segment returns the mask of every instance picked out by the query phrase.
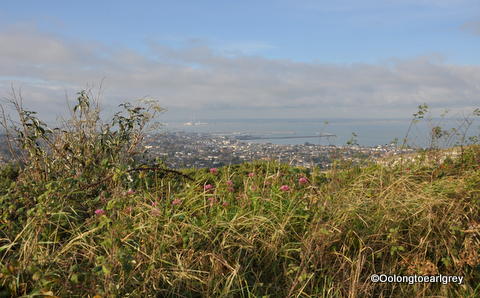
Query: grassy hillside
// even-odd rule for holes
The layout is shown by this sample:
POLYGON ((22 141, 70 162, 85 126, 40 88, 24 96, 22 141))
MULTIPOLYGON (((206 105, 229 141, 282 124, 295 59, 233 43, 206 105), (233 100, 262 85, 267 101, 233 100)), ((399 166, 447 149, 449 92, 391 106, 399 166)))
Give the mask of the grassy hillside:
POLYGON ((397 295, 478 296, 480 280, 479 261, 480 219, 480 148, 470 147, 463 159, 427 167, 411 164, 390 168, 376 165, 333 171, 325 175, 271 162, 246 164, 214 170, 191 170, 192 181, 170 177, 155 171, 141 171, 133 173, 130 181, 123 183, 122 178, 112 179, 88 189, 73 177, 62 177, 44 184, 30 180, 24 172, 15 178, 14 171, 6 169, 2 172, 2 184, 11 186, 2 189, 1 204, 1 281, 4 291, 19 295, 39 293, 62 296, 80 295, 187 296, 298 296, 397 295), (368 278, 373 273, 461 275, 465 277, 464 285, 418 284, 372 284, 368 278))
POLYGON ((4 167, 0 174, 0 294, 5 296, 200 297, 322 297, 409 296, 478 297, 480 292, 480 146, 470 146, 460 155, 440 162, 406 161, 390 165, 340 166, 326 173, 291 167, 273 162, 257 162, 216 169, 191 169, 177 172, 153 163, 144 166, 135 159, 135 145, 142 127, 141 110, 126 105, 127 114, 118 114, 109 127, 98 126, 80 96, 76 121, 70 122, 73 128, 51 133, 31 115, 24 120, 22 147, 26 153, 20 167, 4 167), (371 274, 422 275, 457 275, 465 277, 463 284, 419 283, 371 283, 371 274))

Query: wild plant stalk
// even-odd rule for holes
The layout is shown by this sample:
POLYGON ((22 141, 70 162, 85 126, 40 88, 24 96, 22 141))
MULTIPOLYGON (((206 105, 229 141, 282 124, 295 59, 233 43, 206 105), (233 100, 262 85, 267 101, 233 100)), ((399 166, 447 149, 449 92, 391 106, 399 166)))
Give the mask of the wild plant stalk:
POLYGON ((24 109, 22 96, 13 89, 13 96, 8 101, 18 116, 18 122, 6 117, 3 106, 2 124, 11 142, 12 130, 19 136, 15 140, 17 144, 10 144, 11 147, 15 146, 23 149, 21 163, 30 165, 32 173, 42 173, 46 180, 46 174, 62 175, 66 174, 83 175, 89 175, 97 169, 101 163, 111 166, 130 163, 141 151, 137 152, 145 134, 145 129, 154 129, 154 126, 148 126, 162 110, 154 101, 144 100, 139 103, 143 105, 134 106, 128 103, 119 105, 124 110, 116 113, 110 122, 102 122, 99 116, 99 103, 91 99, 91 92, 85 90, 78 93, 77 103, 72 110, 70 119, 63 122, 60 128, 51 129, 36 117, 36 113, 24 109))
POLYGON ((424 104, 422 104, 418 106, 418 112, 414 113, 407 130, 401 146, 400 149, 403 150, 407 144, 410 133, 412 128, 419 120, 424 118, 425 115, 428 111, 428 105, 424 104))

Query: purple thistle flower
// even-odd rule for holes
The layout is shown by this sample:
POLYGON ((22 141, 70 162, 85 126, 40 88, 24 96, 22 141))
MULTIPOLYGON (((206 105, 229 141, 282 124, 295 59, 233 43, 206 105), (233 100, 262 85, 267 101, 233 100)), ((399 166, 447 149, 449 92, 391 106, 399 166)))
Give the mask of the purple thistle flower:
POLYGON ((290 190, 290 187, 287 185, 282 185, 280 188, 281 191, 285 191, 285 192, 290 190))
POLYGON ((204 190, 209 190, 213 188, 213 185, 209 184, 207 184, 204 186, 204 190))
POLYGON ((210 173, 213 174, 217 174, 218 173, 218 169, 216 168, 210 168, 210 173))
POLYGON ((182 202, 183 201, 179 199, 175 199, 172 201, 172 205, 180 205, 182 202))

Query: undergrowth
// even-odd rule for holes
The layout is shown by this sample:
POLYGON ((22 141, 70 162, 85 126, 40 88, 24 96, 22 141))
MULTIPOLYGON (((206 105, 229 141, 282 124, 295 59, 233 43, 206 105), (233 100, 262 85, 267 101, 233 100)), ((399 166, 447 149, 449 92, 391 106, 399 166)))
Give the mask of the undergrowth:
POLYGON ((99 125, 95 110, 89 110, 87 93, 81 93, 76 112, 78 123, 71 123, 70 129, 47 130, 30 114, 26 115, 23 139, 19 139, 25 153, 19 165, 6 167, 0 172, 0 279, 1 295, 22 296, 189 297, 321 297, 409 296, 474 297, 480 295, 480 146, 467 146, 459 157, 437 162, 408 161, 393 165, 372 164, 325 171, 297 168, 271 161, 247 163, 215 169, 186 169, 180 172, 169 170, 156 163, 142 164, 136 157, 140 153, 137 144, 146 121, 143 109, 124 104, 127 114, 117 114, 109 126, 99 125), (464 275, 464 284, 419 283, 372 283, 369 276, 381 273, 403 275, 464 275))

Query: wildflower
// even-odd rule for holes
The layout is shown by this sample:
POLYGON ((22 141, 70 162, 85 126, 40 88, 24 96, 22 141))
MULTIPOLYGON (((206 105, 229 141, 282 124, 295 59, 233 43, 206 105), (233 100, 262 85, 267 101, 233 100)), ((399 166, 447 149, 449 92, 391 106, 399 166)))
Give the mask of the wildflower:
POLYGON ((248 177, 254 177, 255 175, 255 173, 251 172, 249 174, 248 172, 248 177))
POLYGON ((175 199, 172 201, 172 205, 180 205, 182 202, 183 201, 179 199, 175 199))
POLYGON ((307 178, 303 177, 301 177, 301 179, 300 177, 298 181, 299 183, 300 184, 307 184, 309 182, 307 178))
POLYGON ((214 197, 212 197, 208 198, 208 199, 210 206, 213 206, 215 204, 216 200, 214 197))
POLYGON ((227 207, 229 205, 228 202, 223 202, 222 205, 223 207, 227 207))
POLYGON ((217 174, 218 170, 217 168, 210 168, 210 173, 213 174, 217 174))
POLYGON ((152 204, 152 208, 153 207, 157 206, 158 203, 156 202, 152 202, 151 206, 152 204))
POLYGON ((102 209, 96 209, 95 212, 96 215, 104 215, 105 213, 106 212, 102 209))
POLYGON ((257 190, 257 186, 253 185, 249 188, 253 191, 256 191, 257 190))
POLYGON ((233 186, 233 182, 231 180, 227 180, 226 183, 228 186, 233 186))
POLYGON ((209 184, 207 184, 204 186, 204 190, 209 190, 213 188, 213 185, 209 184))
POLYGON ((131 195, 135 194, 135 191, 131 189, 129 189, 126 193, 127 195, 131 195))
POLYGON ((285 192, 290 190, 290 187, 287 185, 282 185, 280 188, 281 191, 285 191, 285 192))
POLYGON ((234 192, 234 188, 230 186, 231 187, 229 187, 226 189, 230 192, 234 192))

